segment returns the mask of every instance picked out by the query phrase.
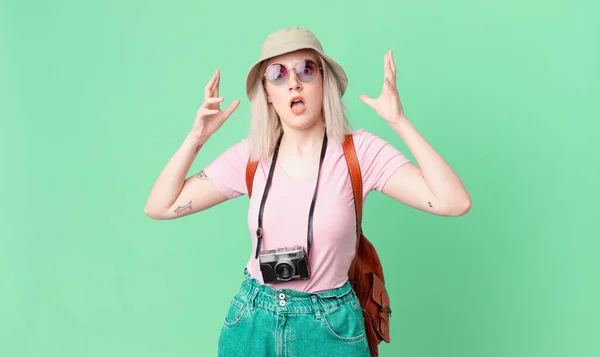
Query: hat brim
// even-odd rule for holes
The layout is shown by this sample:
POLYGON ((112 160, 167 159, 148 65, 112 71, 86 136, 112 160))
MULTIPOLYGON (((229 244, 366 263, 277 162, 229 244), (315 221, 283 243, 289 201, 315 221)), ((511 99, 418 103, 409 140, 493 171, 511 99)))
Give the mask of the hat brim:
POLYGON ((260 78, 261 74, 258 72, 262 62, 271 58, 281 55, 299 50, 308 49, 313 50, 319 54, 327 63, 332 70, 342 97, 345 92, 347 87, 348 81, 346 74, 342 67, 318 48, 304 44, 296 43, 298 42, 288 41, 275 48, 270 51, 269 55, 262 57, 252 65, 248 73, 246 83, 246 93, 249 99, 253 98, 253 93, 256 83, 260 78))

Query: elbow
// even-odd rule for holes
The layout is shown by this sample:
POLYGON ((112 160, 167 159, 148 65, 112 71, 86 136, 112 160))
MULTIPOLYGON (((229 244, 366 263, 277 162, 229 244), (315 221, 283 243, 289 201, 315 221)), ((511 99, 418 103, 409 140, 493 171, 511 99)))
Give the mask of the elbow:
POLYGON ((163 219, 161 215, 159 213, 152 209, 147 205, 144 208, 144 214, 149 217, 156 220, 160 220, 163 219))
POLYGON ((453 209, 449 212, 449 216, 451 216, 455 217, 462 216, 466 214, 470 211, 472 206, 472 202, 471 199, 467 199, 467 200, 462 202, 458 204, 453 205, 453 209))
POLYGON ((144 208, 144 214, 149 217, 153 219, 156 219, 154 214, 152 210, 146 205, 144 208))

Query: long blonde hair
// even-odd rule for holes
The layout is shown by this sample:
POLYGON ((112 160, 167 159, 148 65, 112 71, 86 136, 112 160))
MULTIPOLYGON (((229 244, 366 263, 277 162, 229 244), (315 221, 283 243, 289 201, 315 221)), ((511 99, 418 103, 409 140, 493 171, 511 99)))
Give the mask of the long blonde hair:
MULTIPOLYGON (((266 160, 274 150, 278 139, 282 133, 283 129, 278 115, 273 107, 268 105, 262 78, 258 78, 255 82, 255 86, 252 90, 253 95, 250 101, 251 119, 250 132, 249 136, 251 145, 251 160, 266 160)), ((352 133, 348 120, 346 107, 343 101, 332 71, 325 61, 317 54, 320 64, 323 69, 323 97, 322 116, 325 123, 328 140, 332 140, 338 143, 342 143, 346 135, 352 133)), ((266 63, 262 62, 257 75, 261 77, 264 72, 266 63)))

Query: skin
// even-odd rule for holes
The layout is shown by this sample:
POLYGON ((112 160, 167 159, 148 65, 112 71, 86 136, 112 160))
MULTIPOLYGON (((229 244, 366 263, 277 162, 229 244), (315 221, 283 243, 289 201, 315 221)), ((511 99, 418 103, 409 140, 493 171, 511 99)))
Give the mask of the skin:
MULTIPOLYGON (((363 94, 358 98, 373 109, 404 141, 415 157, 419 166, 412 163, 405 164, 394 173, 383 188, 382 193, 406 205, 434 214, 444 216, 461 216, 471 209, 471 200, 464 186, 454 171, 448 164, 418 132, 405 116, 396 84, 396 69, 391 49, 384 55, 384 74, 382 91, 376 99, 363 94)), ((279 156, 282 168, 292 177, 305 177, 317 165, 324 128, 321 115, 323 91, 322 73, 308 84, 298 80, 292 71, 285 85, 276 86, 266 81, 265 85, 268 101, 275 109, 280 116, 284 132, 279 156), (298 95, 304 97, 308 109, 300 115, 294 115, 289 109, 290 99, 298 95)), ((267 64, 280 63, 291 69, 300 61, 308 57, 316 61, 317 57, 312 51, 303 50, 290 53, 271 59, 267 64)))
MULTIPOLYGON (((296 178, 306 177, 318 164, 319 156, 325 129, 321 113, 323 98, 323 79, 321 71, 313 81, 307 83, 300 81, 292 70, 285 85, 276 86, 265 80, 265 88, 268 104, 274 107, 280 118, 284 133, 281 144, 278 159, 278 163, 289 176, 296 178), (291 111, 290 100, 297 96, 303 96, 306 109, 302 114, 296 115, 291 111)), ((314 52, 307 50, 302 50, 272 58, 267 62, 267 66, 273 63, 283 64, 289 69, 295 68, 296 64, 305 59, 310 59, 318 63, 318 57, 314 52)))
POLYGON ((419 166, 412 163, 405 164, 394 173, 383 187, 382 193, 402 203, 429 213, 444 216, 460 216, 466 214, 471 209, 472 203, 468 193, 460 179, 451 167, 443 158, 425 139, 415 128, 405 115, 396 83, 396 68, 391 49, 384 55, 384 75, 382 91, 378 97, 374 99, 363 94, 358 98, 372 108, 404 142, 415 158, 419 166))
MULTIPOLYGON (((447 162, 443 159, 413 126, 405 115, 396 83, 396 68, 391 50, 384 55, 384 71, 383 86, 380 94, 376 99, 363 94, 358 98, 373 109, 379 117, 388 123, 391 129, 403 139, 414 156, 419 166, 409 163, 399 168, 390 178, 381 192, 397 201, 429 213, 444 216, 461 216, 471 209, 471 200, 463 184, 447 162)), ((279 156, 284 170, 292 177, 304 177, 310 173, 317 164, 324 128, 321 116, 321 110, 323 94, 323 82, 321 74, 310 83, 299 81, 295 74, 291 72, 286 85, 277 86, 265 81, 268 102, 273 106, 279 115, 285 132, 283 137, 279 156), (294 115, 289 109, 290 99, 299 94, 306 99, 307 110, 301 115, 294 115)), ((290 53, 272 59, 267 63, 281 63, 291 69, 300 61, 306 58, 316 60, 317 56, 311 51, 304 50, 290 53)))
POLYGON ((267 102, 274 107, 279 116, 285 132, 293 132, 297 140, 313 131, 319 132, 315 126, 323 127, 321 121, 322 119, 321 112, 323 101, 323 79, 321 70, 316 77, 311 81, 306 83, 299 80, 293 68, 301 61, 305 59, 310 59, 318 63, 317 55, 313 51, 303 50, 280 56, 268 60, 267 66, 274 63, 282 64, 288 68, 290 73, 286 84, 277 86, 272 84, 268 81, 264 81, 267 98, 267 102), (290 100, 296 96, 301 96, 305 99, 306 111, 299 115, 292 113, 290 106, 290 100))
MULTIPOLYGON (((433 214, 443 216, 461 216, 469 211, 472 203, 467 191, 459 178, 450 166, 422 136, 405 115, 396 84, 396 68, 391 50, 384 55, 384 74, 382 91, 376 99, 362 94, 359 99, 374 110, 404 142, 415 158, 418 166, 411 162, 402 166, 392 175, 383 188, 382 193, 408 206, 433 214)), ((223 111, 219 104, 225 100, 219 96, 220 73, 218 69, 205 87, 204 102, 197 111, 193 126, 180 147, 160 173, 149 195, 144 211, 150 217, 156 219, 173 219, 201 211, 228 200, 203 172, 184 178, 194 160, 206 142, 221 126, 238 106, 239 100, 232 101, 223 111)), ((285 131, 280 148, 278 161, 284 171, 293 177, 299 178, 308 175, 318 162, 324 130, 321 114, 323 91, 322 71, 311 83, 300 82, 292 71, 285 85, 277 86, 264 82, 268 102, 278 113, 285 131), (289 110, 290 100, 298 94, 304 98, 307 110, 299 116, 289 110)), ((284 64, 289 68, 294 68, 297 62, 306 58, 316 59, 314 52, 303 50, 269 59, 269 64, 276 62, 284 64)))

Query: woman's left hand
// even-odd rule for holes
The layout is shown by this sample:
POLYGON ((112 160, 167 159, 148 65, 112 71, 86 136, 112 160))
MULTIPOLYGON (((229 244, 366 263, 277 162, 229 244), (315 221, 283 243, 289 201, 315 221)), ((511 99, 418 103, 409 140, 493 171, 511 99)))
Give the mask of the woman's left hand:
POLYGON ((376 100, 363 94, 358 98, 376 111, 378 115, 391 125, 392 125, 405 118, 398 91, 396 85, 396 70, 391 49, 384 55, 384 82, 381 94, 376 100))

